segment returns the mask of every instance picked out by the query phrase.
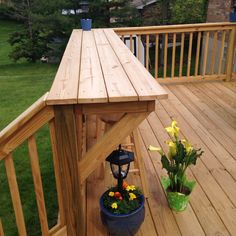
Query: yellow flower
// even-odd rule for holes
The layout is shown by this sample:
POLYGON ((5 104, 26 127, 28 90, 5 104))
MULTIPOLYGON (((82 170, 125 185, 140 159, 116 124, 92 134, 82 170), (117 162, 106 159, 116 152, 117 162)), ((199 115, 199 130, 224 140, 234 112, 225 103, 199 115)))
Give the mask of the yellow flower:
POLYGON ((166 130, 171 136, 176 138, 177 139, 179 134, 179 130, 180 130, 178 126, 177 128, 177 122, 174 120, 173 119, 171 126, 172 127, 167 127, 165 128, 166 130))
POLYGON ((169 147, 168 157, 171 159, 172 158, 175 156, 177 151, 176 152, 177 146, 176 148, 176 143, 172 142, 174 141, 171 141, 167 142, 167 143, 169 147))
POLYGON ((133 191, 137 188, 133 185, 130 185, 130 189, 133 191))
POLYGON ((161 148, 152 146, 151 144, 148 148, 149 151, 157 151, 160 155, 164 155, 163 150, 161 148))
POLYGON ((126 188, 126 191, 131 191, 131 186, 129 184, 126 188))
POLYGON ((112 197, 114 196, 114 192, 109 192, 109 194, 107 194, 111 197, 112 197))
POLYGON ((112 203, 111 207, 114 209, 117 209, 118 207, 117 203, 113 202, 115 203, 112 203))
POLYGON ((133 185, 129 185, 126 187, 126 191, 132 191, 136 190, 136 187, 133 185))
POLYGON ((186 140, 185 139, 181 140, 181 141, 184 146, 188 155, 189 154, 192 152, 193 148, 189 142, 186 140))
POLYGON ((133 200, 137 198, 135 194, 133 193, 129 193, 130 198, 129 199, 129 200, 133 200))

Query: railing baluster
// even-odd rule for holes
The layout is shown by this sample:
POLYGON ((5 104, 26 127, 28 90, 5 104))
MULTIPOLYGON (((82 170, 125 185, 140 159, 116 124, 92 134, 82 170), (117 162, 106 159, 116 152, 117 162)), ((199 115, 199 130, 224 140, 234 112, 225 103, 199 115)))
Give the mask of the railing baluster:
POLYGON ((60 175, 60 171, 58 159, 58 154, 56 146, 56 136, 55 125, 55 121, 53 120, 49 122, 50 135, 51 141, 52 150, 53 158, 54 169, 56 184, 57 191, 58 203, 60 217, 60 221, 62 226, 65 225, 65 216, 63 204, 62 195, 61 180, 60 175))
POLYGON ((124 43, 124 36, 123 34, 121 38, 124 43))
POLYGON ((216 55, 217 43, 218 33, 216 30, 214 33, 212 48, 211 62, 210 69, 210 73, 211 75, 214 74, 215 60, 216 55))
POLYGON ((226 66, 226 71, 225 69, 226 75, 226 80, 229 81, 231 80, 232 76, 233 65, 235 49, 235 38, 236 28, 234 25, 233 27, 229 34, 229 39, 227 51, 226 66))
POLYGON ((192 49, 193 34, 192 31, 189 36, 189 42, 188 55, 187 70, 187 77, 191 76, 190 75, 191 63, 192 49))
POLYGON ((167 70, 168 55, 168 35, 166 32, 165 37, 165 41, 164 56, 164 73, 163 77, 166 78, 167 70))
POLYGON ((225 43, 226 31, 223 31, 222 35, 221 46, 220 53, 219 62, 218 71, 218 75, 222 74, 222 64, 223 60, 224 52, 225 43))
POLYGON ((195 67, 195 71, 194 75, 196 76, 198 75, 199 63, 200 50, 201 42, 201 32, 198 32, 197 47, 196 52, 195 67))
POLYGON ((176 33, 174 33, 173 36, 173 42, 172 55, 172 59, 171 74, 172 79, 175 75, 175 62, 176 48, 176 33))
POLYGON ((141 35, 138 35, 138 60, 141 61, 141 35))
POLYGON ((159 36, 157 33, 155 43, 155 79, 159 78, 158 77, 158 61, 159 47, 159 36))
POLYGON ((149 72, 149 35, 146 35, 146 68, 149 72))
POLYGON ((12 201, 15 214, 17 227, 18 228, 18 232, 20 236, 25 236, 27 235, 24 218, 21 201, 20 197, 19 190, 16 177, 13 159, 11 154, 9 154, 5 159, 5 164, 6 172, 8 180, 12 201))
POLYGON ((203 63, 202 76, 204 77, 206 73, 206 68, 208 53, 209 36, 209 32, 210 31, 206 32, 206 35, 204 49, 205 47, 204 52, 203 63))
POLYGON ((45 201, 44 196, 42 183, 40 169, 38 155, 36 143, 34 136, 30 136, 28 140, 28 146, 30 159, 32 172, 33 179, 35 191, 37 205, 38 207, 39 218, 41 227, 42 235, 47 235, 49 230, 48 228, 47 211, 46 213, 45 201))
POLYGON ((4 236, 4 233, 2 223, 0 218, 0 236, 4 236))
POLYGON ((180 58, 179 73, 179 77, 182 77, 183 61, 184 51, 184 43, 185 35, 183 32, 181 35, 181 47, 180 58))
POLYGON ((130 50, 133 54, 133 36, 134 35, 130 34, 130 50))

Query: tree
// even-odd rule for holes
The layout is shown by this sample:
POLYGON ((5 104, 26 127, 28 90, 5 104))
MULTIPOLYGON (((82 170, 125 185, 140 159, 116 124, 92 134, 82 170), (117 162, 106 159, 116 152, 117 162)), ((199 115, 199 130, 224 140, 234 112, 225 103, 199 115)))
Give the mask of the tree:
POLYGON ((188 23, 196 23, 205 22, 206 16, 206 14, 207 0, 172 0, 170 7, 171 14, 170 21, 173 23, 181 24, 188 23))
POLYGON ((93 19, 93 27, 104 27, 127 26, 135 26, 140 24, 140 17, 137 10, 131 6, 131 0, 127 1, 128 0, 90 0, 86 1, 89 5, 89 12, 80 14, 81 6, 84 1, 70 0, 12 0, 11 13, 15 19, 20 20, 25 26, 23 32, 14 32, 11 36, 9 41, 14 47, 12 52, 10 55, 15 61, 25 57, 29 61, 34 62, 42 57, 42 55, 59 58, 61 57, 73 28, 79 28, 80 24, 80 19, 84 17, 93 19), (66 15, 61 14, 63 9, 68 10, 66 15))
POLYGON ((60 38, 60 42, 64 42, 58 45, 64 49, 65 42, 68 38, 71 31, 72 25, 69 18, 64 17, 61 13, 63 6, 66 6, 66 0, 60 0, 56 2, 51 0, 12 0, 11 2, 10 13, 14 19, 18 20, 24 24, 24 28, 21 32, 17 31, 13 33, 10 37, 9 41, 13 48, 12 52, 10 53, 10 57, 16 61, 22 58, 25 58, 29 61, 34 62, 39 59, 44 55, 51 51, 50 46, 54 40, 60 38))
POLYGON ((141 24, 141 17, 137 9, 131 5, 132 0, 90 0, 89 3, 89 11, 88 13, 85 17, 87 17, 93 19, 93 27, 110 27, 131 26, 137 26, 141 24))

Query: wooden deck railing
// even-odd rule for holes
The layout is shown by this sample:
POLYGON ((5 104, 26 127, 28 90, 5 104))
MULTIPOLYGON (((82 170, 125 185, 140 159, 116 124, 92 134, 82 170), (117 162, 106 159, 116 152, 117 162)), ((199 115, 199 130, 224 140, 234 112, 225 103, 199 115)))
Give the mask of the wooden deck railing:
POLYGON ((230 80, 232 76, 234 57, 236 25, 231 23, 205 23, 203 24, 171 25, 146 27, 118 28, 113 29, 117 33, 130 49, 153 75, 160 83, 183 82, 202 80, 230 80))
MULTIPOLYGON (((28 142, 28 148, 34 186, 34 190, 38 209, 38 212, 42 235, 55 235, 53 234, 62 235, 59 233, 64 233, 65 227, 64 211, 61 199, 61 189, 57 157, 57 153, 55 145, 55 133, 54 114, 53 107, 47 106, 44 101, 45 95, 44 95, 21 115, 0 132, 0 160, 5 163, 6 174, 8 181, 17 227, 19 235, 23 236, 27 235, 26 224, 25 225, 24 214, 17 179, 14 163, 13 151, 26 141, 28 142), (48 122, 51 139, 51 145, 53 156, 54 169, 56 184, 58 201, 59 215, 59 219, 56 225, 50 229, 48 223, 41 174, 39 162, 39 157, 35 138, 35 134, 48 122)), ((4 236, 4 227, 0 218, 0 235, 4 236)), ((56 199, 52 200, 56 202, 56 199)))
MULTIPOLYGON (((216 24, 177 25, 173 26, 126 28, 115 29, 116 33, 121 37, 124 42, 126 37, 131 41, 130 50, 134 52, 141 61, 141 56, 145 56, 144 64, 149 71, 154 74, 156 79, 161 82, 177 82, 201 80, 222 79, 231 80, 234 57, 234 46, 236 25, 228 23, 216 24), (141 49, 143 43, 146 46, 143 53, 141 49), (163 59, 161 56, 161 46, 163 49, 163 59), (134 35, 138 36, 136 44, 134 35)), ((14 150, 18 148, 22 143, 27 142, 32 173, 32 178, 34 185, 34 189, 42 235, 65 235, 66 230, 65 219, 62 197, 62 190, 58 160, 58 151, 55 128, 55 117, 53 107, 45 105, 45 100, 46 94, 21 115, 0 132, 0 162, 4 162, 6 171, 6 177, 8 181, 18 232, 20 236, 26 236, 27 232, 21 198, 14 163, 15 155, 14 150), (41 170, 39 162, 39 158, 35 135, 46 124, 48 124, 50 135, 56 186, 58 206, 58 221, 56 225, 50 228, 47 218, 47 212, 41 175, 41 170)), ((0 218, 0 235, 4 236, 4 224, 0 218)))

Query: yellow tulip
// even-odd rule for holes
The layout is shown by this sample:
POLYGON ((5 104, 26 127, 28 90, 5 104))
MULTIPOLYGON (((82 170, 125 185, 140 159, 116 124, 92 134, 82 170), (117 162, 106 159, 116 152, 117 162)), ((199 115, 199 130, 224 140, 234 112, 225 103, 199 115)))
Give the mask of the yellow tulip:
POLYGON ((188 155, 189 154, 192 152, 193 148, 189 142, 185 139, 181 140, 181 141, 184 146, 188 155))
POLYGON ((166 130, 171 136, 176 138, 177 139, 179 134, 179 130, 180 130, 178 126, 177 128, 177 122, 174 120, 173 119, 171 126, 172 127, 167 127, 165 128, 166 130))
POLYGON ((161 148, 152 146, 151 144, 148 148, 149 151, 157 151, 160 155, 164 155, 164 154, 161 148))
POLYGON ((177 146, 176 148, 176 143, 172 142, 174 141, 171 141, 167 142, 167 143, 169 147, 168 157, 171 159, 172 158, 175 156, 177 151, 176 152, 177 146))

